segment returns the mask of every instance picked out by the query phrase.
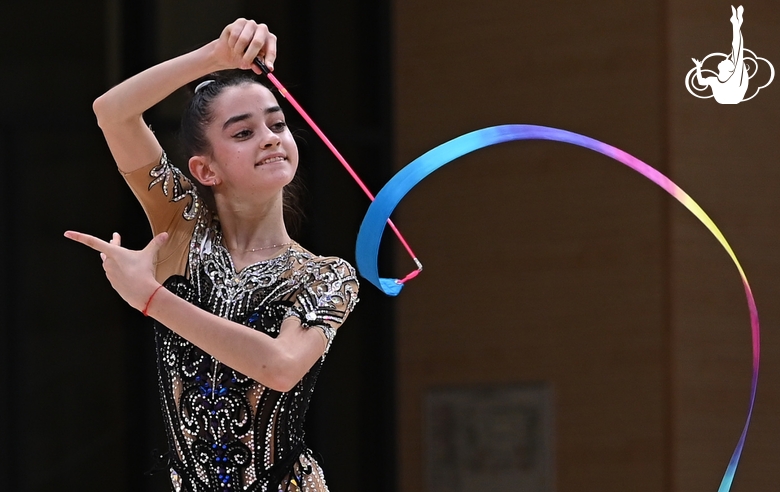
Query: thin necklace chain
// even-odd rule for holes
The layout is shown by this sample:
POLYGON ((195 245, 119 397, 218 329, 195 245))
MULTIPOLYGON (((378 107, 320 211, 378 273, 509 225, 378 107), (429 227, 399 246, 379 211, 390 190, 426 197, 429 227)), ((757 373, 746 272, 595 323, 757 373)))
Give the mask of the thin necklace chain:
POLYGON ((289 246, 295 244, 295 241, 289 241, 291 242, 286 242, 278 244, 271 245, 263 247, 247 249, 245 250, 234 250, 232 251, 245 252, 253 252, 270 249, 277 248, 284 246, 289 246))

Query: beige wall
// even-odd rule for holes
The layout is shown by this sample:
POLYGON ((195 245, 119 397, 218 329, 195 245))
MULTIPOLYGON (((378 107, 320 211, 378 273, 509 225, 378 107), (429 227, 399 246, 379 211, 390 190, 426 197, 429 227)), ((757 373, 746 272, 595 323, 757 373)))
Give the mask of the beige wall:
MULTIPOLYGON (((737 272, 710 234, 674 200, 631 170, 590 151, 547 142, 521 142, 479 151, 436 173, 415 189, 399 208, 397 222, 427 269, 397 300, 400 491, 424 491, 423 400, 428 389, 448 384, 546 381, 555 391, 557 491, 715 491, 740 431, 747 404, 750 364, 749 323, 737 272)), ((771 303, 777 291, 775 248, 777 153, 770 133, 778 128, 777 88, 772 86, 751 102, 728 107, 690 97, 681 82, 692 58, 727 49, 730 39, 727 2, 598 1, 514 2, 455 0, 395 1, 395 81, 397 164, 399 168, 428 149, 467 131, 503 123, 541 124, 579 132, 620 147, 671 176, 713 216, 738 252, 754 285, 765 327, 764 372, 754 425, 737 480, 738 490, 764 490, 777 481, 778 429, 772 418, 774 390, 772 326, 780 312, 771 303)), ((771 60, 777 60, 777 12, 770 12, 769 1, 747 6, 745 32, 746 45, 771 60)), ((400 271, 412 267, 399 255, 400 271)))

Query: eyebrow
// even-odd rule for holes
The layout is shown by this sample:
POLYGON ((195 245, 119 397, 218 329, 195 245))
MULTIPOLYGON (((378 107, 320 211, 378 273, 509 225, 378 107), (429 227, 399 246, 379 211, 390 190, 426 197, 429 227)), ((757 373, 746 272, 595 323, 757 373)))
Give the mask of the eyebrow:
MULTIPOLYGON (((231 125, 237 122, 243 121, 252 117, 252 113, 245 113, 237 115, 228 118, 223 125, 223 130, 227 129, 231 125)), ((267 108, 263 112, 264 115, 267 115, 279 112, 283 112, 280 106, 272 106, 267 108)))

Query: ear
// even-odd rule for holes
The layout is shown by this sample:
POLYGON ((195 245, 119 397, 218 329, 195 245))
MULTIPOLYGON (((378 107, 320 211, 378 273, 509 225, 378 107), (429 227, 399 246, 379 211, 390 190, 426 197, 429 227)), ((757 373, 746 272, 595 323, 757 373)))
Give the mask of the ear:
POLYGON ((189 169, 193 177, 205 186, 214 186, 220 184, 221 180, 211 164, 211 160, 206 156, 194 156, 190 158, 188 163, 189 169))

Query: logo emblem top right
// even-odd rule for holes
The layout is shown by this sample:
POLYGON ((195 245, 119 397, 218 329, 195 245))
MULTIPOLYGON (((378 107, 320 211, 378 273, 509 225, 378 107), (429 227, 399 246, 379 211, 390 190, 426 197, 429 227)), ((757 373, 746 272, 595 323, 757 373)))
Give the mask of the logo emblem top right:
POLYGON ((708 55, 702 60, 692 59, 695 65, 687 74, 685 78, 685 84, 688 91, 696 97, 704 99, 714 97, 715 101, 721 104, 737 104, 751 99, 757 95, 760 90, 768 86, 774 78, 774 68, 770 62, 764 58, 758 56, 752 51, 744 47, 744 41, 741 30, 743 19, 744 9, 741 5, 736 9, 732 6, 732 15, 730 19, 732 26, 732 49, 729 55, 722 53, 713 53, 708 55), (768 80, 762 85, 749 89, 751 79, 755 77, 759 71, 759 66, 764 64, 768 67, 769 73, 768 80), (710 58, 717 63, 717 72, 703 67, 710 58))

